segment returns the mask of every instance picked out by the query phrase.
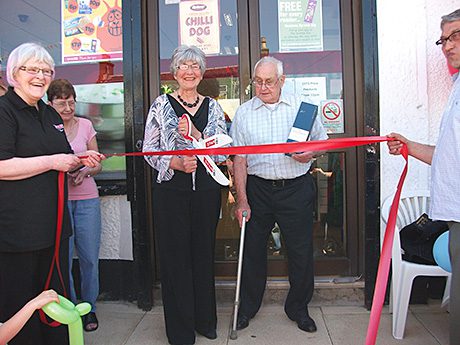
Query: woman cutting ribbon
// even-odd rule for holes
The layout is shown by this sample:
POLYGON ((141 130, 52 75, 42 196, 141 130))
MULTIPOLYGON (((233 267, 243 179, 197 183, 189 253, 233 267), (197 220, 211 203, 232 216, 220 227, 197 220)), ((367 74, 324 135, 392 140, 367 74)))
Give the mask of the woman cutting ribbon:
MULTIPOLYGON (((170 344, 194 344, 196 332, 210 339, 215 339, 217 322, 214 283, 214 256, 215 234, 221 203, 220 185, 208 174, 202 164, 198 164, 195 156, 146 156, 145 158, 154 170, 153 203, 154 224, 157 236, 160 259, 162 292, 167 336, 170 344), (192 182, 192 172, 195 176, 192 182)), ((191 135, 197 140, 227 131, 223 111, 215 99, 201 96, 196 89, 205 71, 205 54, 196 46, 180 46, 173 53, 170 69, 179 86, 177 90, 169 95, 164 94, 155 99, 150 109, 146 124, 143 151, 151 152, 192 148, 191 142, 184 138, 188 128, 185 118, 180 120, 183 114, 188 114, 192 122, 191 135)), ((214 157, 218 161, 226 160, 224 156, 214 157)))
MULTIPOLYGON (((54 75, 54 61, 47 51, 40 45, 32 43, 24 43, 10 53, 7 64, 7 79, 10 86, 7 93, 0 98, 0 292, 0 322, 4 322, 11 317, 28 301, 44 290, 47 278, 53 258, 59 257, 56 264, 61 270, 62 282, 55 271, 48 286, 64 296, 68 283, 68 238, 72 233, 67 208, 64 207, 62 232, 55 248, 58 201, 58 172, 66 172, 74 170, 82 166, 95 167, 103 157, 95 151, 86 151, 84 160, 74 155, 65 135, 62 120, 57 112, 41 100, 48 88, 54 75), (58 256, 54 251, 59 248, 58 256)), ((68 342, 67 329, 63 327, 52 328, 40 322, 39 316, 36 312, 14 339, 9 342, 10 345, 37 345, 64 344, 68 342)), ((66 189, 63 200, 67 201, 66 189)))

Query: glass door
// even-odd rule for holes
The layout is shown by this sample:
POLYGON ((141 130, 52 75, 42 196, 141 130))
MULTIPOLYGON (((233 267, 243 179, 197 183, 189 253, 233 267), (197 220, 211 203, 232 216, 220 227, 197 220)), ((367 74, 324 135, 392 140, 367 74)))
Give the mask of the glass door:
MULTIPOLYGON (((347 55, 351 41, 350 36, 344 41, 352 24, 342 21, 351 6, 344 1, 336 0, 265 0, 258 2, 259 36, 250 41, 258 41, 260 56, 270 55, 282 61, 286 78, 285 89, 305 97, 318 106, 318 112, 330 138, 356 135, 355 124, 356 120, 353 106, 354 88, 353 84, 344 92, 346 78, 353 78, 352 71, 344 70, 345 61, 352 60, 351 56, 347 55), (344 97, 349 97, 350 102, 346 103, 344 97)), ((354 170, 356 166, 356 153, 351 150, 329 152, 316 160, 309 171, 315 179, 317 188, 317 201, 314 213, 314 224, 313 231, 314 241, 315 275, 354 275, 357 267, 352 258, 357 258, 358 242, 357 244, 356 207, 352 203, 357 200, 357 191, 354 170)), ((273 228, 267 250, 269 261, 269 275, 287 275, 286 261, 288 256, 278 225, 273 228)))
MULTIPOLYGON (((158 2, 159 29, 160 79, 160 93, 171 93, 178 87, 169 69, 170 60, 173 50, 180 44, 196 45, 202 49, 206 55, 207 68, 203 78, 198 88, 200 94, 217 99, 224 111, 229 129, 237 107, 241 104, 239 32, 241 28, 237 10, 237 0, 191 0, 173 1, 164 0, 158 2)), ((217 231, 216 246, 216 272, 218 276, 234 275, 234 269, 236 262, 236 244, 239 238, 239 229, 232 212, 234 202, 230 188, 222 188, 222 209, 217 231)), ((227 162, 219 167, 227 174, 227 162)))
MULTIPOLYGON (((351 0, 266 0, 262 1, 232 0, 159 0, 158 7, 159 80, 155 79, 161 93, 172 92, 177 86, 169 70, 170 58, 174 49, 181 44, 192 44, 201 47, 207 55, 207 70, 199 87, 200 93, 217 99, 225 111, 229 128, 237 107, 252 96, 250 79, 253 66, 261 56, 270 55, 283 61, 286 78, 285 88, 308 97, 319 107, 319 114, 331 138, 345 136, 354 136, 356 132, 354 68, 353 58, 351 0)), ((317 159, 310 173, 315 177, 318 193, 314 217, 315 275, 353 275, 358 271, 358 235, 356 163, 356 151, 350 149, 328 153, 317 159)), ((215 258, 216 262, 216 276, 235 276, 240 230, 233 214, 235 199, 233 188, 222 188, 222 209, 217 231, 215 258)), ((275 224, 267 248, 270 276, 287 276, 287 254, 279 228, 275 224)), ((230 161, 220 167, 226 172, 230 161)))

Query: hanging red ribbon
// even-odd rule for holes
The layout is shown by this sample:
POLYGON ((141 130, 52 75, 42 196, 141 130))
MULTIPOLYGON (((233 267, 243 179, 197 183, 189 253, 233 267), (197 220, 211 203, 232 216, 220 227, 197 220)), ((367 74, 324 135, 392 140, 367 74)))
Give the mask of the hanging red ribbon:
POLYGON ((396 192, 391 206, 380 256, 379 264, 377 274, 372 305, 365 345, 374 345, 376 341, 381 314, 384 302, 385 295, 390 267, 393 241, 400 197, 405 178, 407 174, 408 166, 408 152, 407 147, 405 144, 400 151, 406 162, 398 183, 396 192))
MULTIPOLYGON (((61 241, 61 237, 63 220, 65 203, 64 196, 64 191, 65 173, 61 171, 58 174, 58 194, 57 213, 56 232, 54 252, 50 268, 45 285, 44 290, 48 290, 50 286, 51 279, 54 269, 54 265, 56 265, 56 270, 57 270, 61 285, 64 296, 67 297, 66 289, 60 267, 59 253, 61 241)), ((52 327, 56 327, 60 325, 60 323, 56 321, 49 322, 46 317, 44 311, 40 308, 39 313, 40 319, 43 323, 52 327)))
MULTIPOLYGON (((159 156, 182 155, 230 155, 253 154, 290 153, 312 151, 327 151, 335 149, 341 149, 389 141, 389 138, 380 136, 369 136, 367 137, 343 138, 315 141, 272 144, 201 149, 181 150, 154 152, 115 153, 105 155, 106 157, 117 156, 159 156)), ((408 154, 407 147, 405 144, 400 152, 406 161, 404 169, 400 177, 394 199, 391 207, 380 257, 377 274, 372 305, 366 339, 366 345, 374 345, 376 341, 380 319, 384 301, 390 266, 392 246, 401 191, 408 169, 408 154)))

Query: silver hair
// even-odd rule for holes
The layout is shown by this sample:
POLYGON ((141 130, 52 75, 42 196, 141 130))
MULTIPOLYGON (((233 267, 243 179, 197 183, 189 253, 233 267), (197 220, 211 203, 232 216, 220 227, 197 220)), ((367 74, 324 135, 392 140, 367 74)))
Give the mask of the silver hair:
POLYGON ((448 23, 456 21, 460 21, 460 9, 458 9, 453 12, 449 14, 445 15, 441 17, 441 25, 440 23, 441 29, 442 29, 445 24, 448 23))
POLYGON ((277 77, 281 77, 283 74, 283 63, 279 60, 273 57, 269 56, 266 56, 262 58, 255 64, 253 72, 253 76, 255 76, 255 72, 258 67, 263 64, 266 64, 271 63, 275 65, 277 69, 277 77))
POLYGON ((177 71, 179 65, 188 61, 193 61, 199 64, 200 68, 202 74, 204 74, 206 67, 206 57, 204 52, 199 48, 195 46, 191 45, 190 46, 186 45, 181 45, 174 50, 171 60, 170 68, 171 74, 175 75, 177 71))
POLYGON ((53 59, 47 50, 41 45, 37 43, 23 43, 17 47, 10 53, 8 58, 7 65, 6 73, 8 84, 14 87, 17 84, 14 78, 16 72, 18 68, 24 65, 27 61, 32 60, 36 61, 40 63, 44 63, 48 65, 53 71, 55 64, 53 59))

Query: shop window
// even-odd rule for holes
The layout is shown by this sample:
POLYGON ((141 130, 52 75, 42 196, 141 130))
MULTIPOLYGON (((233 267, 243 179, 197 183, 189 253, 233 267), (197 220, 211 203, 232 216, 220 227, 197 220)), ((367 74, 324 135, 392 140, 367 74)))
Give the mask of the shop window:
MULTIPOLYGON (((97 132, 97 138, 100 151, 104 153, 125 152, 122 47, 122 0, 37 0, 33 1, 9 2, 5 1, 0 2, 0 31, 2 35, 0 42, 0 53, 2 72, 2 81, 6 85, 5 69, 9 53, 20 44, 27 42, 39 42, 49 51, 55 62, 55 78, 68 79, 75 87, 77 95, 76 115, 90 118, 97 132)), ((114 157, 103 161, 103 171, 96 178, 103 179, 124 179, 126 166, 124 158, 114 157)))

